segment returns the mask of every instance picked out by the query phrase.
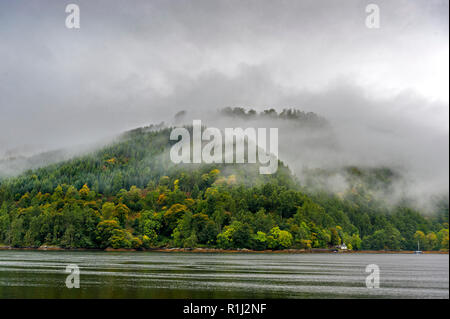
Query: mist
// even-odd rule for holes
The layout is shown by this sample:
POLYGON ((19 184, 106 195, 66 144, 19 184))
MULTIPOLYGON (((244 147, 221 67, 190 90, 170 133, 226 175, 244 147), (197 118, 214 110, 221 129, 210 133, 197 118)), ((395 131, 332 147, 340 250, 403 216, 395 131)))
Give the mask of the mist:
MULTIPOLYGON (((226 107, 244 107, 258 110, 292 108, 315 113, 326 119, 330 125, 325 129, 290 127, 284 123, 279 125, 280 139, 280 158, 301 178, 304 167, 333 169, 351 165, 367 167, 389 166, 401 171, 408 183, 408 190, 399 185, 399 193, 406 192, 412 197, 444 192, 448 194, 449 158, 448 1, 376 1, 380 8, 380 29, 368 29, 365 24, 367 1, 303 1, 291 0, 269 1, 244 0, 132 1, 76 1, 80 8, 81 29, 65 28, 65 3, 55 0, 34 2, 1 1, 0 9, 0 158, 27 156, 57 149, 70 149, 73 153, 99 141, 107 141, 127 130, 163 121, 170 124, 176 111, 187 110, 188 119, 198 118, 207 125, 231 126, 216 110, 226 107)), ((232 126, 274 127, 273 122, 231 122, 232 126)), ((339 189, 343 179, 337 177, 331 186, 339 189)))

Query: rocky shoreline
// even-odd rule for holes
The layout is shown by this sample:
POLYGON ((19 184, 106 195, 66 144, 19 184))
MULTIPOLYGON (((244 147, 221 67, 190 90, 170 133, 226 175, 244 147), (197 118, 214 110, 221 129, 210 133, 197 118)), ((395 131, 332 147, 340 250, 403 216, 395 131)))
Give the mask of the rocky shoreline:
MULTIPOLYGON (((304 254, 319 253, 360 254, 364 253, 377 254, 413 254, 415 251, 401 251, 381 250, 377 251, 371 250, 361 250, 357 251, 349 250, 321 249, 296 249, 274 250, 264 250, 260 251, 247 249, 229 249, 207 248, 159 248, 137 249, 121 248, 117 249, 109 247, 105 249, 77 248, 71 248, 69 249, 56 246, 42 246, 37 248, 33 247, 22 247, 0 246, 0 250, 17 250, 40 251, 95 251, 118 252, 163 252, 186 253, 257 253, 264 254, 271 253, 304 254)), ((448 251, 423 251, 423 254, 448 254, 448 251)))

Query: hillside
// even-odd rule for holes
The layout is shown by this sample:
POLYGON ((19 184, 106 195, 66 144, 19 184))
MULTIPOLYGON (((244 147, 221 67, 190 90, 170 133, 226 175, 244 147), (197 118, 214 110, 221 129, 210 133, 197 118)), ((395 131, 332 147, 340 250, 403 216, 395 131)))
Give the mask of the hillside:
MULTIPOLYGON (((353 249, 415 249, 418 239, 425 250, 448 249, 448 200, 437 201, 434 212, 426 215, 404 204, 392 206, 371 195, 372 186, 385 187, 396 174, 387 168, 369 170, 353 167, 347 169, 348 180, 355 186, 343 194, 308 187, 306 181, 298 180, 281 161, 278 170, 274 175, 259 175, 256 165, 229 164, 193 165, 173 165, 168 154, 173 141, 169 141, 170 128, 162 126, 150 126, 125 133, 113 143, 97 151, 58 163, 27 171, 19 176, 0 181, 0 243, 17 247, 38 247, 42 245, 55 245, 67 248, 102 248, 203 247, 267 249, 303 248, 325 248, 344 243, 353 249)), ((312 114, 289 113, 291 118, 304 122, 311 118, 317 123, 325 124, 312 114)), ((320 175, 315 171, 309 178, 320 175)))

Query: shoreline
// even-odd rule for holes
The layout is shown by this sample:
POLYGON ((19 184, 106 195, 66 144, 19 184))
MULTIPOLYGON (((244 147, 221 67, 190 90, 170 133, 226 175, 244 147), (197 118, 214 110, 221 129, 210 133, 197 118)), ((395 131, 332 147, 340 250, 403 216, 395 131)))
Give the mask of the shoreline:
MULTIPOLYGON (((28 247, 22 247, 0 246, 0 250, 11 250, 34 251, 82 251, 127 252, 156 252, 179 253, 243 253, 266 254, 318 254, 322 253, 329 254, 414 254, 414 251, 398 250, 395 251, 391 250, 360 250, 356 251, 352 250, 318 249, 296 249, 274 250, 264 250, 260 251, 248 249, 229 249, 207 248, 159 248, 137 249, 131 249, 123 248, 115 249, 109 247, 105 249, 95 248, 63 248, 55 246, 48 246, 36 248, 28 247)), ((422 254, 449 254, 449 251, 423 251, 422 254)))

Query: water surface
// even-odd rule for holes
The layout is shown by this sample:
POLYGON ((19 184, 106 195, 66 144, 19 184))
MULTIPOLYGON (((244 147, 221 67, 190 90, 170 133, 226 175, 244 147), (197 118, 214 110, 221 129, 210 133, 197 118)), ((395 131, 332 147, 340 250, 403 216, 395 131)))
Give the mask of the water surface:
POLYGON ((25 251, 0 251, 0 298, 449 298, 449 255, 371 254, 263 254, 241 253, 232 254, 214 253, 102 252, 34 251, 25 251), (80 289, 68 289, 64 283, 68 274, 64 271, 69 264, 76 264, 80 269, 80 289), (366 267, 370 264, 377 264, 380 269, 380 289, 370 289, 366 288, 366 267))

